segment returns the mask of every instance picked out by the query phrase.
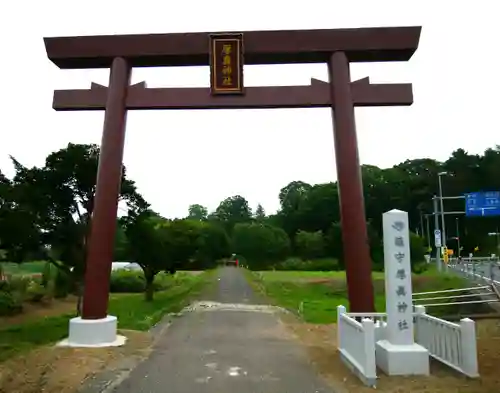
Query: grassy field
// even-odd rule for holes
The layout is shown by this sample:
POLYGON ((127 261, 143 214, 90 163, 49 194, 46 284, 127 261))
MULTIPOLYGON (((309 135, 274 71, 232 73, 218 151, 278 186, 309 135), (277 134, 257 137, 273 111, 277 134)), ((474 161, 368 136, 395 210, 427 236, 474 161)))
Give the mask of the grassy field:
MULTIPOLYGON (((212 272, 206 272, 202 274, 182 274, 173 287, 166 291, 156 293, 153 303, 144 302, 144 294, 113 294, 110 298, 109 313, 118 317, 119 329, 145 331, 158 322, 167 313, 180 311, 191 299, 199 294, 210 280, 212 272)), ((65 337, 68 332, 68 322, 75 314, 67 312, 61 315, 55 315, 28 320, 22 323, 14 324, 9 324, 5 327, 0 327, 0 362, 16 354, 37 346, 57 341, 65 337)), ((2 326, 2 319, 7 322, 9 318, 0 318, 0 326, 2 326)))
POLYGON ((33 274, 42 273, 46 262, 44 261, 34 261, 30 262, 25 262, 20 264, 8 262, 2 262, 0 267, 3 269, 4 273, 11 275, 18 275, 33 274))
MULTIPOLYGON (((28 262, 24 262, 19 264, 10 262, 0 262, 0 268, 2 268, 5 274, 12 275, 25 275, 42 273, 43 272, 46 261, 32 261, 28 262)), ((195 274, 195 272, 192 273, 195 274)))
MULTIPOLYGON (((336 309, 338 305, 348 306, 345 272, 308 272, 286 271, 267 271, 263 272, 247 272, 255 288, 266 296, 275 304, 294 312, 298 312, 306 322, 315 323, 331 323, 336 321, 336 309)), ((422 292, 466 287, 466 283, 460 278, 452 275, 440 274, 431 270, 418 275, 413 275, 413 292, 422 292)), ((376 310, 381 312, 385 311, 385 302, 384 273, 374 272, 373 277, 374 281, 376 310)), ((452 311, 449 306, 447 311, 441 308, 431 310, 437 314, 452 311)))

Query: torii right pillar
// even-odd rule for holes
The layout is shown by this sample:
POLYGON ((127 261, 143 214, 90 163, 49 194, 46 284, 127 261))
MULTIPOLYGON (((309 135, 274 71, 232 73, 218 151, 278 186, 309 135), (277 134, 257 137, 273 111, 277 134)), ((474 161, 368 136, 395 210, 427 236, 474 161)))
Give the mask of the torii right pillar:
POLYGON ((351 312, 375 312, 373 281, 372 283, 372 264, 368 239, 361 172, 359 161, 355 121, 354 107, 351 89, 350 68, 349 61, 345 53, 339 51, 332 54, 328 62, 329 78, 332 104, 335 150, 339 195, 344 259, 346 264, 346 276, 351 312))

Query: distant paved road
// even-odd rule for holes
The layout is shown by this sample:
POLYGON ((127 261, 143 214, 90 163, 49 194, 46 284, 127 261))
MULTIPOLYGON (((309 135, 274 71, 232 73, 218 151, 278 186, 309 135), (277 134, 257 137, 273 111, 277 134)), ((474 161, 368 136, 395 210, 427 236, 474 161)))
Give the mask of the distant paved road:
MULTIPOLYGON (((114 393, 296 393, 332 393, 331 389, 317 376, 304 351, 289 335, 275 314, 267 312, 219 310, 216 306, 215 311, 200 311, 190 312, 177 320, 160 339, 150 358, 138 366, 122 384, 115 388, 114 393)), ((221 268, 217 281, 217 286, 208 300, 223 303, 244 303, 248 309, 257 299, 240 269, 232 267, 221 268)))

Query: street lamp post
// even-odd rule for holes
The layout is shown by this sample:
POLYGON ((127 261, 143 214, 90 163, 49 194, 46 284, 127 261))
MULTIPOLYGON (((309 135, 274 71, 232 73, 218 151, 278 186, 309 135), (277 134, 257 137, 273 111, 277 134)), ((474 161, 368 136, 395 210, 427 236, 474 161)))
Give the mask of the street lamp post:
POLYGON ((456 231, 457 249, 457 258, 460 258, 461 251, 460 242, 459 223, 459 219, 457 218, 455 219, 456 227, 456 231))
MULTIPOLYGON (((436 263, 438 271, 442 271, 441 254, 441 248, 442 244, 438 244, 439 237, 438 236, 436 240, 435 238, 436 259, 436 263)), ((434 225, 435 231, 439 230, 438 208, 438 197, 434 196, 433 198, 434 220, 434 225)))
POLYGON ((421 230, 420 236, 423 238, 425 235, 424 228, 423 217, 423 213, 421 209, 419 209, 420 217, 420 232, 421 230))
POLYGON ((446 240, 445 221, 444 206, 443 201, 442 182, 441 177, 448 174, 446 173, 448 172, 439 172, 438 175, 439 192, 440 208, 441 219, 442 229, 442 246, 446 248, 446 240))
POLYGON ((427 242, 428 249, 432 248, 431 247, 430 229, 429 216, 427 215, 425 216, 426 220, 427 242))

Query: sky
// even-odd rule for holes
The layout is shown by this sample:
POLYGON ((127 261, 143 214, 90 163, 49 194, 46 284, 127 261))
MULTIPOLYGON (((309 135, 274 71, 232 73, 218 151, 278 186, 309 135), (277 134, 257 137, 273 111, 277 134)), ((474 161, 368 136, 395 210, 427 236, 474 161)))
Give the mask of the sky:
MULTIPOLYGON (((219 0, 158 1, 148 0, 88 0, 84 2, 19 0, 0 5, 0 69, 2 92, 0 96, 0 170, 12 177, 11 154, 26 166, 43 166, 46 155, 71 143, 100 143, 104 112, 56 112, 51 108, 53 89, 89 88, 91 81, 107 85, 109 70, 60 70, 47 59, 42 37, 82 35, 199 32, 397 26, 423 26, 418 50, 409 62, 379 63, 356 63, 351 66, 352 80, 369 76, 373 83, 412 83, 415 103, 410 107, 367 108, 355 109, 360 162, 387 168, 408 159, 428 157, 444 161, 457 147, 478 154, 500 142, 497 93, 500 89, 498 46, 500 35, 495 2, 491 0, 459 1, 310 0, 306 1, 260 0, 231 2, 219 0)), ((155 210, 166 217, 185 217, 190 204, 199 203, 213 211, 224 198, 238 194, 244 196, 253 209, 260 202, 269 214, 279 209, 278 192, 291 181, 300 180, 313 184, 336 181, 331 111, 326 109, 174 111, 132 111, 128 117, 124 162, 128 175, 155 210)), ((308 85, 311 78, 327 80, 326 64, 311 65, 245 66, 245 85, 308 85)), ((149 87, 209 87, 209 67, 133 69, 133 83, 145 80, 149 87)))

